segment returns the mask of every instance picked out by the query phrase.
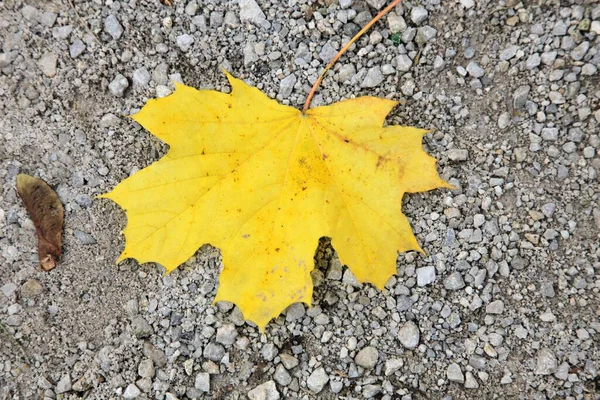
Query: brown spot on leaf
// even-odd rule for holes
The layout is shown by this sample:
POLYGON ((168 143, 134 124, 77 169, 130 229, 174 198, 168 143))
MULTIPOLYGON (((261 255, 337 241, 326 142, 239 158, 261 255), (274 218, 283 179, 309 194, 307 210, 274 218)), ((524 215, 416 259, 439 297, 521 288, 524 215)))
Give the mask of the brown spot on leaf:
POLYGON ((62 237, 64 214, 63 206, 58 198, 57 194, 47 183, 40 179, 23 174, 17 175, 17 190, 25 205, 29 215, 35 226, 38 239, 38 254, 41 268, 48 271, 54 268, 60 259, 62 250, 62 237))

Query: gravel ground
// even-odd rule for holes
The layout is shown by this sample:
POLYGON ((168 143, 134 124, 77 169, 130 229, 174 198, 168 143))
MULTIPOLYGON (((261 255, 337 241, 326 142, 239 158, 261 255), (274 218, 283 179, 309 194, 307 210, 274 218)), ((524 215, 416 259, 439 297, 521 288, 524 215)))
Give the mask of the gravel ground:
POLYGON ((191 260, 167 277, 160 265, 113 264, 123 245, 124 212, 110 202, 93 198, 164 154, 166 147, 124 116, 135 112, 150 98, 169 95, 176 80, 200 88, 229 91, 221 66, 285 104, 300 106, 322 67, 355 32, 386 4, 386 0, 238 0, 176 0, 169 7, 156 0, 0 0, 0 180, 0 399, 275 399, 282 398, 363 399, 600 399, 600 71, 600 5, 593 0, 529 1, 507 0, 405 1, 355 44, 329 74, 312 105, 325 104, 365 94, 400 100, 388 122, 436 129, 424 142, 429 152, 439 159, 439 172, 458 188, 408 196, 404 208, 427 255, 400 254, 397 274, 382 293, 369 285, 359 286, 325 239, 316 254, 314 308, 297 303, 269 325, 264 335, 242 319, 239 310, 228 302, 212 305, 221 261, 218 250, 205 245, 191 260), (49 274, 38 269, 34 228, 15 192, 15 175, 20 172, 36 175, 53 185, 65 206, 64 261, 49 274))

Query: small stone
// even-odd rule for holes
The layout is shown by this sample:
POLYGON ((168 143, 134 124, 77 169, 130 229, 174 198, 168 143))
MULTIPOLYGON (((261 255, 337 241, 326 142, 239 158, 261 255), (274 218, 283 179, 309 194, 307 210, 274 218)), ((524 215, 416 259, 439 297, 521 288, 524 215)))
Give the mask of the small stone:
POLYGON ((486 313, 489 314, 501 314, 504 310, 504 304, 502 300, 497 300, 490 303, 486 306, 486 313))
POLYGON ((465 287, 465 283, 462 276, 460 272, 456 271, 446 277, 444 281, 444 287, 448 290, 459 290, 465 287))
POLYGON ((242 23, 248 22, 262 27, 268 29, 271 25, 267 20, 265 15, 258 5, 255 0, 239 0, 238 3, 240 8, 240 12, 239 16, 242 23))
POLYGON ((591 76, 595 74, 598 70, 598 68, 594 65, 590 63, 586 63, 582 68, 581 73, 582 75, 587 76, 591 76))
POLYGON ((468 150, 466 149, 450 149, 447 153, 449 159, 453 161, 464 161, 468 160, 468 150))
POLYGON ((402 54, 396 57, 396 67, 399 71, 403 72, 406 72, 410 70, 412 66, 412 61, 409 56, 405 54, 402 54))
POLYGON ((513 94, 513 107, 517 110, 521 109, 525 106, 530 90, 531 89, 529 85, 522 85, 517 88, 513 94))
POLYGON ((369 69, 363 81, 360 86, 363 88, 370 88, 375 87, 382 83, 384 79, 384 75, 383 75, 379 66, 377 66, 369 69))
POLYGON ((387 2, 387 0, 366 0, 369 5, 374 8, 378 10, 382 8, 387 2))
POLYGON ((404 32, 407 28, 407 25, 403 17, 399 15, 394 12, 390 12, 387 19, 389 29, 392 34, 400 32, 404 32))
POLYGON ((76 230, 73 233, 73 235, 80 243, 84 245, 88 245, 95 244, 96 242, 95 238, 90 234, 82 231, 76 230))
POLYGON ((30 21, 34 21, 40 18, 40 13, 38 9, 32 6, 26 4, 21 10, 21 13, 26 20, 30 21))
POLYGON ((568 27, 566 23, 560 20, 555 23, 555 24, 552 31, 552 34, 556 36, 564 36, 567 32, 568 27))
POLYGON ((86 47, 84 43, 79 39, 78 38, 70 45, 69 49, 69 53, 72 58, 76 58, 78 57, 85 51, 86 47))
POLYGON ((513 58, 517 53, 519 49, 519 46, 515 45, 510 45, 501 52, 499 56, 501 60, 506 61, 507 61, 513 58))
POLYGON ((541 134, 542 139, 549 141, 554 141, 558 140, 559 132, 558 128, 543 128, 541 134))
POLYGON ((307 386, 313 393, 317 394, 322 391, 325 386, 329 380, 329 377, 322 366, 312 372, 307 381, 307 386))
POLYGON ((296 76, 292 73, 287 76, 283 79, 281 80, 280 85, 279 94, 284 98, 285 98, 289 97, 292 93, 297 80, 296 76))
POLYGON ((289 370, 296 367, 299 363, 298 359, 297 358, 286 353, 282 353, 279 357, 280 357, 282 363, 287 370, 289 370))
POLYGON ((124 393, 123 394, 123 398, 126 399, 135 399, 139 396, 140 396, 142 392, 141 391, 135 384, 132 384, 128 385, 124 393))
POLYGON ((286 386, 290 384, 292 380, 291 376, 286 369, 283 364, 279 364, 276 368, 275 372, 273 377, 277 383, 283 386, 286 386))
POLYGON ((233 344, 238 335, 238 332, 233 324, 227 324, 222 326, 217 329, 216 338, 216 342, 220 343, 224 345, 229 346, 233 344))
POLYGON ((337 51, 329 42, 324 45, 319 53, 319 57, 323 62, 328 63, 334 58, 337 53, 337 51))
POLYGON ((271 380, 257 386, 253 389, 248 392, 248 398, 251 400, 276 400, 280 399, 280 395, 273 380, 271 380))
POLYGON ((411 20, 415 25, 419 25, 426 20, 427 20, 428 16, 428 11, 423 7, 417 6, 412 8, 411 13, 411 20))
POLYGON ((117 74, 119 75, 116 75, 112 82, 110 82, 109 87, 110 92, 115 96, 119 97, 123 97, 125 91, 129 85, 129 83, 126 77, 121 74, 117 74))
POLYGON ((16 293, 18 286, 12 282, 8 282, 1 287, 0 290, 4 295, 5 297, 10 298, 12 297, 14 293, 16 293))
POLYGON ((67 392, 71 390, 72 388, 72 383, 69 374, 65 374, 59 381, 56 386, 55 390, 56 394, 62 394, 67 392))
POLYGON ((261 355, 264 359, 268 361, 272 361, 277 355, 278 354, 278 350, 276 346, 272 343, 267 343, 262 347, 261 351, 261 355))
POLYGON ((143 87, 147 86, 150 80, 150 74, 148 70, 144 67, 141 67, 133 72, 132 80, 134 85, 135 86, 139 87, 143 87))
POLYGON ((463 384, 465 379, 461 369, 459 365, 457 363, 453 363, 448 366, 446 373, 446 375, 449 381, 463 384))
POLYGON ((68 38, 71 33, 73 29, 71 25, 65 25, 67 26, 62 26, 53 28, 52 30, 52 34, 53 38, 60 40, 63 40, 68 38))
POLYGON ((511 119, 510 113, 506 112, 502 112, 504 113, 501 113, 498 119, 498 125, 500 129, 504 129, 508 127, 510 125, 511 119))
POLYGON ((24 283, 21 288, 20 292, 22 298, 31 298, 35 297, 39 295, 43 292, 43 287, 39 281, 33 278, 31 278, 24 283))
POLYGON ((160 367, 164 366, 167 362, 167 357, 163 351, 157 348, 149 342, 145 341, 143 347, 143 356, 147 357, 153 361, 156 366, 160 367))
POLYGON ((195 16, 199 8, 199 7, 196 1, 194 0, 193 0, 186 5, 185 9, 185 13, 190 16, 195 16))
POLYGON ((373 368, 376 364, 378 360, 379 354, 377 349, 371 346, 369 346, 360 350, 356 356, 355 359, 356 364, 362 367, 362 368, 369 369, 373 368))
POLYGON ((58 56, 54 54, 50 53, 46 53, 38 60, 38 66, 43 73, 48 77, 51 78, 55 76, 57 72, 57 64, 58 56))
POLYGON ((143 378, 153 378, 155 374, 155 369, 153 361, 150 359, 144 359, 146 360, 142 360, 138 366, 138 375, 142 377, 143 378))
POLYGON ((530 70, 536 68, 540 65, 541 61, 541 57, 538 53, 534 53, 530 55, 526 61, 526 68, 530 70))
POLYGON ((386 376, 392 375, 394 373, 400 369, 403 365, 403 360, 398 358, 396 359, 390 359, 386 360, 384 372, 386 376))
POLYGON ((460 0, 460 4, 466 9, 468 9, 473 8, 475 4, 474 0, 460 0))
POLYGON ((148 337, 154 332, 152 326, 141 316, 137 316, 132 319, 132 329, 134 334, 138 339, 148 337))
POLYGON ((437 32, 438 31, 434 28, 429 26, 425 26, 418 28, 415 40, 417 44, 421 45, 428 42, 436 36, 437 32))
POLYGON ((177 37, 176 42, 181 51, 186 52, 190 49, 194 42, 194 37, 188 34, 184 34, 177 37))
POLYGON ((470 76, 474 77, 475 78, 479 78, 483 76, 485 72, 484 69, 479 66, 476 62, 472 61, 467 65, 466 69, 470 76))
POLYGON ((570 54, 572 59, 576 61, 581 61, 589 50, 590 46, 589 42, 585 41, 584 41, 572 50, 570 54))
POLYGON ((196 375, 194 386, 194 387, 202 392, 206 393, 210 391, 210 374, 206 372, 201 372, 196 375))
POLYGON ((121 25, 117 19, 114 15, 110 14, 106 18, 104 22, 104 31, 108 34, 115 40, 119 39, 123 33, 123 29, 121 25))
POLYGON ((428 266, 426 267, 421 267, 416 270, 417 278, 417 282, 418 286, 422 287, 432 283, 435 281, 436 277, 435 266, 428 266))
POLYGON ((415 322, 411 321, 407 321, 402 325, 398 331, 397 337, 401 344, 406 348, 411 350, 416 348, 418 346, 420 338, 420 331, 418 327, 415 322))
POLYGON ((467 371, 466 374, 465 384, 465 388, 470 389, 474 389, 479 388, 479 385, 476 379, 473 374, 469 371, 467 371))
POLYGON ((596 35, 600 35, 600 21, 593 21, 590 26, 590 31, 596 34, 596 35))
POLYGON ((539 351, 537 356, 535 374, 538 375, 549 375, 554 374, 557 370, 557 366, 558 366, 556 357, 550 349, 546 348, 539 349, 539 351))
POLYGON ((222 345, 211 342, 204 349, 203 353, 204 357, 209 359, 210 360, 217 362, 221 361, 221 360, 225 354, 225 350, 223 346, 222 345))
POLYGON ((53 12, 49 11, 44 11, 46 12, 43 12, 39 19, 39 20, 41 24, 46 26, 47 27, 52 27, 56 21, 57 17, 57 14, 53 12))

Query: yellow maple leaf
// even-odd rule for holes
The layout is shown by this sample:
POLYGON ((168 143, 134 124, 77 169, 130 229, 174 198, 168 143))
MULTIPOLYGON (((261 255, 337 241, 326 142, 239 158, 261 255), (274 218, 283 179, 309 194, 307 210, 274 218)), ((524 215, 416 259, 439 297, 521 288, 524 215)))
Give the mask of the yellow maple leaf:
POLYGON ((395 272, 398 251, 421 250, 401 209, 403 194, 450 186, 437 175, 434 159, 424 152, 421 139, 427 131, 411 127, 382 126, 385 118, 397 102, 373 97, 356 98, 309 110, 305 113, 270 99, 260 91, 227 74, 232 87, 232 94, 196 89, 178 83, 173 95, 149 101, 133 119, 170 146, 168 153, 157 162, 126 179, 104 196, 116 202, 127 212, 128 222, 124 231, 126 246, 119 260, 134 258, 140 263, 157 262, 170 271, 191 257, 201 245, 208 243, 221 249, 224 265, 215 301, 229 300, 239 306, 245 318, 254 322, 263 330, 267 323, 294 302, 311 303, 313 258, 320 237, 330 237, 342 263, 348 265, 359 281, 371 283, 381 289, 395 272))

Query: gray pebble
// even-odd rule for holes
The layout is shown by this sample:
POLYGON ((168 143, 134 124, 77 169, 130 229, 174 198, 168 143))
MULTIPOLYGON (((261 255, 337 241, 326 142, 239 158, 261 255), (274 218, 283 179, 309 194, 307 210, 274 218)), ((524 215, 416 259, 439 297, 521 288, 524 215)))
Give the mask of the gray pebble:
POLYGON ((227 324, 222 326, 217 329, 216 338, 216 342, 220 343, 226 346, 232 345, 235 341, 238 335, 238 332, 233 324, 227 324))
POLYGON ((225 350, 223 346, 222 345, 211 342, 204 349, 203 355, 210 360, 217 362, 218 362, 222 359, 225 354, 225 350))
POLYGON ((366 369, 370 369, 374 367, 377 363, 379 355, 379 353, 377 349, 371 346, 369 346, 360 350, 356 356, 355 359, 356 364, 361 367, 366 369))
POLYGON ((123 97, 125 90, 129 87, 129 83, 126 77, 121 74, 117 74, 114 79, 110 82, 109 87, 110 92, 115 96, 119 97, 123 97))
POLYGON ((506 112, 502 112, 504 113, 501 113, 498 119, 498 125, 500 129, 504 129, 508 127, 510 125, 511 119, 510 113, 506 112))
POLYGON ((407 25, 403 17, 399 15, 394 12, 389 12, 387 20, 389 29, 392 34, 394 33, 403 32, 407 29, 407 25))
POLYGON ((71 391, 72 387, 72 384, 71 379, 69 374, 66 374, 60 379, 56 385, 56 386, 55 390, 56 394, 62 394, 71 391))
POLYGON ((196 375, 194 386, 194 387, 202 392, 206 393, 210 391, 210 377, 209 373, 205 372, 201 372, 196 375))
POLYGON ((479 384, 473 374, 469 371, 467 371, 465 375, 466 375, 465 382, 465 388, 470 389, 474 389, 479 388, 479 384))
POLYGON ((279 94, 284 98, 286 98, 290 96, 293 91, 294 87, 295 83, 296 85, 297 80, 296 76, 292 73, 287 76, 283 79, 281 80, 280 85, 279 94))
POLYGON ((474 77, 475 78, 479 78, 483 76, 485 72, 484 69, 479 66, 476 62, 472 61, 467 65, 466 69, 470 76, 474 77))
POLYGON ((73 29, 71 25, 65 25, 67 26, 62 26, 53 28, 52 30, 52 34, 53 38, 60 40, 63 40, 68 38, 71 33, 73 29))
POLYGON ((521 109, 525 106, 530 90, 531 89, 529 85, 524 85, 520 86, 514 91, 513 96, 513 106, 516 110, 520 110, 521 109))
POLYGON ((143 359, 138 366, 138 375, 142 377, 143 378, 153 378, 155 374, 155 369, 153 361, 150 359, 143 359))
POLYGON ((502 300, 497 300, 490 303, 486 306, 486 313, 489 314, 502 314, 504 310, 504 304, 502 300))
POLYGON ((557 370, 557 366, 558 366, 556 357, 552 351, 548 348, 543 348, 538 351, 536 360, 536 364, 535 375, 547 375, 554 374, 557 370))
POLYGON ((428 12, 427 11, 424 7, 416 6, 411 9, 411 20, 414 24, 419 25, 426 20, 427 20, 428 16, 428 12))
POLYGON ((276 400, 280 399, 280 395, 277 389, 275 382, 271 380, 257 386, 253 389, 248 392, 248 398, 251 400, 276 400))
POLYGON ((329 377, 325 371, 324 367, 319 367, 311 373, 307 381, 307 386, 313 393, 317 394, 322 391, 325 386, 329 380, 329 377))
POLYGON ((410 70, 412 66, 412 61, 409 56, 405 54, 400 54, 402 55, 397 56, 395 60, 396 61, 395 66, 396 64, 396 67, 399 71, 406 72, 410 70))
POLYGON ((382 83, 384 79, 384 75, 383 75, 379 66, 377 66, 369 69, 363 81, 360 86, 363 88, 370 88, 375 87, 382 83))
POLYGON ((329 63, 336 55, 338 51, 337 51, 329 42, 324 45, 319 53, 319 58, 325 62, 325 63, 329 63))
POLYGON ((111 14, 106 17, 104 24, 104 31, 108 34, 115 40, 119 39, 123 33, 123 29, 117 18, 111 14))
POLYGON ((79 39, 78 38, 70 45, 69 49, 69 53, 72 58, 76 58, 78 57, 85 51, 86 47, 84 43, 79 39))
POLYGON ((262 347, 261 351, 261 355, 264 359, 268 361, 272 361, 277 355, 278 354, 278 350, 276 346, 272 343, 267 343, 262 347))
POLYGON ((194 42, 194 37, 188 34, 185 34, 178 36, 176 40, 177 44, 181 51, 186 52, 190 49, 194 42))
POLYGON ((417 279, 417 283, 419 287, 425 286, 434 282, 436 278, 436 274, 435 267, 431 266, 427 266, 416 269, 417 279))
POLYGON ((519 51, 519 46, 515 45, 510 45, 502 51, 499 56, 501 60, 506 61, 510 60, 511 59, 516 56, 518 49, 519 51))
POLYGON ((56 76, 57 70, 57 66, 58 56, 54 54, 50 53, 46 53, 38 60, 38 66, 43 73, 48 77, 52 78, 52 77, 56 76))
POLYGON ((137 316, 132 319, 132 329, 134 334, 138 339, 142 338, 149 337, 154 331, 151 325, 141 316, 137 316))
POLYGON ((425 26, 418 28, 417 33, 415 39, 417 43, 417 44, 421 45, 428 42, 436 36, 437 32, 438 31, 434 28, 429 26, 425 26))
POLYGON ((129 384, 125 390, 123 394, 123 398, 128 400, 132 399, 136 399, 138 397, 142 394, 141 390, 134 384, 129 384))
POLYGON ((283 364, 279 364, 276 368, 273 376, 275 381, 279 384, 283 386, 286 386, 290 384, 292 380, 291 376, 286 369, 283 364))
POLYGON ((411 350, 416 348, 418 346, 420 339, 420 331, 418 326, 412 321, 407 321, 402 325, 398 331, 397 337, 401 344, 406 348, 411 350))
POLYGON ((541 61, 541 57, 538 53, 534 53, 530 55, 526 61, 526 68, 531 70, 532 69, 536 68, 540 65, 541 61))
POLYGON ((464 383, 464 376, 462 371, 460 367, 457 363, 453 363, 448 366, 446 373, 446 375, 449 381, 454 382, 460 383, 464 383))
POLYGON ((82 231, 76 230, 72 233, 75 237, 81 244, 86 245, 96 244, 96 241, 94 237, 90 234, 82 231))
POLYGON ((446 277, 444 281, 444 287, 448 290, 459 290, 465 287, 465 283, 462 276, 460 272, 456 271, 446 277))
POLYGON ((150 74, 146 67, 142 67, 140 68, 135 70, 133 73, 132 79, 134 86, 143 87, 147 86, 150 80, 150 74))
POLYGON ((243 24, 248 22, 262 27, 266 29, 270 28, 271 24, 268 22, 264 13, 256 2, 255 0, 239 0, 238 2, 240 9, 239 19, 243 24))
POLYGON ((466 149, 450 149, 447 153, 448 158, 453 161, 464 161, 468 160, 468 150, 466 149))
POLYGON ((10 298, 15 294, 19 286, 11 282, 9 282, 0 287, 0 291, 4 294, 5 297, 10 298))

